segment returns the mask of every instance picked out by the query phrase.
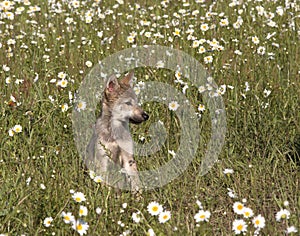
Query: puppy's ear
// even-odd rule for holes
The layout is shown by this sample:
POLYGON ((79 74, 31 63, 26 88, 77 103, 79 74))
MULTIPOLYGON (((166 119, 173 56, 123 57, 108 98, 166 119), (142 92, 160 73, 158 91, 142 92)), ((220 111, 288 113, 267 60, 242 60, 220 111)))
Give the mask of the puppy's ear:
POLYGON ((107 80, 106 87, 106 89, 108 92, 112 92, 116 91, 119 87, 118 79, 117 78, 115 74, 112 74, 107 80))
POLYGON ((134 75, 134 71, 132 71, 128 73, 121 81, 121 83, 128 85, 132 87, 133 83, 132 78, 133 80, 134 75))

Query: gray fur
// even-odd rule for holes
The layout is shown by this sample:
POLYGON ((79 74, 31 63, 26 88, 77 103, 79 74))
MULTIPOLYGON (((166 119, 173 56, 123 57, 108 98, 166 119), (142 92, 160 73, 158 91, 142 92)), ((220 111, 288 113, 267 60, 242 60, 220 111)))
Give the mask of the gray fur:
MULTIPOLYGON (((136 123, 140 123, 148 119, 148 116, 138 104, 137 98, 131 86, 132 82, 133 73, 131 72, 120 81, 118 81, 115 75, 110 76, 107 81, 105 90, 103 92, 102 107, 100 116, 96 122, 93 135, 87 147, 87 155, 97 166, 95 168, 105 175, 111 171, 111 164, 112 162, 118 165, 125 173, 124 180, 118 181, 117 186, 121 187, 124 184, 129 184, 132 192, 137 192, 140 188, 140 180, 138 174, 137 165, 133 157, 133 141, 129 129, 129 122, 136 123)), ((110 176, 103 176, 106 182, 110 176)))

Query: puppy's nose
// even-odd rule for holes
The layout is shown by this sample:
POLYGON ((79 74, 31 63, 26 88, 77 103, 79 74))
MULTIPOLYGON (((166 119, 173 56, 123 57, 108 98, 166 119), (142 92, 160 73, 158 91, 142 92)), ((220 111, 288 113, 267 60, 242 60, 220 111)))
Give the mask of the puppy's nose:
POLYGON ((142 115, 142 117, 145 119, 143 120, 148 120, 149 116, 149 115, 144 112, 142 115))

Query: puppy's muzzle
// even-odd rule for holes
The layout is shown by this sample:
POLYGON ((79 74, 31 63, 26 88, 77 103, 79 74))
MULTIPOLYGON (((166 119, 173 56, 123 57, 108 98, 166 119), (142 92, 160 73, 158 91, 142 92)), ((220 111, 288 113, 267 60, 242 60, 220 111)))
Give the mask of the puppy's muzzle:
POLYGON ((149 115, 147 113, 143 112, 144 113, 140 114, 137 116, 130 118, 129 121, 134 124, 139 124, 149 119, 149 115))

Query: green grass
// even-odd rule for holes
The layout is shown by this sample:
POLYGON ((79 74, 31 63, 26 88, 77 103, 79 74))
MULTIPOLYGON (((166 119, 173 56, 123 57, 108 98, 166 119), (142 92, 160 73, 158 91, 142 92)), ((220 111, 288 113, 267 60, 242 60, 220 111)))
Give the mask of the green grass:
MULTIPOLYGON (((251 221, 233 212, 233 203, 247 199, 245 205, 254 211, 254 216, 260 214, 265 217, 266 226, 260 231, 261 235, 284 235, 287 227, 294 226, 300 231, 300 190, 299 153, 299 120, 300 63, 299 34, 300 27, 299 12, 300 6, 298 1, 291 1, 295 4, 286 10, 285 1, 247 1, 239 6, 229 7, 230 1, 223 0, 212 5, 212 11, 218 14, 204 19, 212 1, 201 3, 190 2, 188 6, 175 1, 164 8, 159 1, 140 2, 138 7, 133 1, 127 1, 115 9, 110 1, 87 1, 78 8, 72 9, 67 6, 67 1, 62 1, 61 13, 55 13, 45 1, 32 1, 31 6, 37 5, 42 9, 32 14, 26 13, 30 7, 18 2, 8 11, 16 12, 17 7, 24 6, 26 10, 12 19, 2 19, 0 26, 0 99, 0 233, 11 235, 77 235, 70 225, 64 223, 61 215, 62 211, 71 212, 77 218, 80 204, 88 207, 88 215, 82 218, 89 224, 88 235, 119 235, 128 230, 134 235, 145 235, 151 227, 157 235, 233 235, 232 222, 236 219, 244 219, 248 225, 246 235, 253 235, 255 230, 251 221), (180 176, 164 187, 143 192, 141 200, 127 192, 117 195, 113 189, 92 180, 75 146, 71 117, 74 104, 69 101, 69 92, 74 95, 84 78, 91 69, 84 64, 89 60, 95 64, 111 54, 132 46, 126 39, 131 32, 136 32, 135 42, 138 46, 154 44, 168 46, 181 50, 191 55, 206 67, 218 85, 227 84, 227 90, 222 96, 226 107, 227 123, 226 141, 218 160, 209 173, 201 177, 197 174, 210 136, 210 118, 208 109, 204 111, 200 120, 201 138, 197 155, 186 171, 180 176), (192 41, 187 39, 187 28, 192 25, 196 39, 217 40, 225 49, 212 51, 207 43, 202 44, 208 51, 200 55, 197 48, 192 48, 192 41), (147 213, 147 205, 155 200, 172 213, 171 220, 161 225, 157 218, 147 213), (196 223, 194 217, 199 210, 197 199, 211 214, 209 221, 196 223), (92 23, 83 22, 86 11, 95 12, 98 7, 104 12, 109 9, 113 11, 102 19, 95 13, 92 23), (273 20, 278 27, 267 26, 267 17, 258 15, 256 6, 263 6, 266 11, 275 13, 273 20), (58 72, 66 72, 68 83, 67 88, 61 88, 50 82, 51 78, 58 80, 58 72), (284 208, 290 211, 290 218, 276 222, 275 213, 284 208), (79 204, 74 201, 70 189, 84 193, 87 200, 79 204), (182 9, 191 12, 198 9, 200 13, 196 16, 187 15, 177 18, 174 14, 182 9), (9 130, 18 124, 22 126, 22 132, 9 136, 9 130), (217 26, 204 32, 199 29, 202 22, 217 26), (233 27, 241 9, 240 15, 244 22, 238 30, 233 27), (135 224, 130 216, 138 210, 142 221, 135 224), (50 227, 44 227, 43 220, 50 216, 54 219, 50 227), (229 21, 229 26, 222 27, 219 23, 225 16, 229 21), (213 56, 213 63, 204 64, 204 56, 213 56), (150 39, 139 33, 144 29, 152 33, 150 39), (236 198, 229 198, 227 187, 235 191, 236 198), (265 47, 266 53, 260 56, 257 52, 259 46, 265 47), (275 12, 278 6, 282 6, 284 10, 282 17, 275 12), (141 26, 140 20, 151 21, 151 26, 141 26), (223 174, 225 168, 234 169, 234 174, 223 174), (172 35, 176 27, 181 30, 180 37, 172 35), (68 25, 64 20, 71 16, 75 23, 68 25), (66 102, 70 108, 63 113, 61 107, 66 102), (252 41, 254 35, 261 41, 256 46, 252 41), (8 39, 15 39, 16 43, 8 46, 8 39), (264 89, 272 91, 268 97, 264 96, 264 89), (152 36, 159 31, 164 38, 152 36), (266 39, 267 35, 277 32, 271 39, 266 39), (96 213, 97 206, 102 209, 101 215, 96 213), (96 35, 103 30, 102 39, 96 35), (25 80, 19 84, 14 83, 18 79, 25 80), (234 54, 237 49, 241 51, 242 55, 234 54), (3 65, 9 66, 10 70, 6 71, 3 65), (245 91, 247 81, 250 91, 245 91), (284 207, 284 201, 288 201, 289 205, 284 207), (5 83, 9 76, 12 82, 5 83), (123 208, 122 203, 127 203, 127 208, 123 208), (52 103, 48 96, 54 97, 52 103), (11 100, 12 95, 17 102, 11 100)), ((150 120, 137 127, 132 125, 133 139, 139 141, 139 135, 149 139, 148 133, 150 125, 159 120, 164 122, 167 133, 167 139, 160 151, 148 157, 135 157, 141 170, 155 168, 167 162, 171 157, 167 150, 177 150, 180 140, 181 125, 173 112, 160 103, 146 102, 142 105, 150 115, 150 120)), ((182 87, 174 82, 175 74, 165 69, 139 68, 134 71, 138 81, 158 81, 168 83, 181 91, 182 87)), ((185 94, 196 110, 199 104, 204 102, 195 87, 190 86, 185 94)))

